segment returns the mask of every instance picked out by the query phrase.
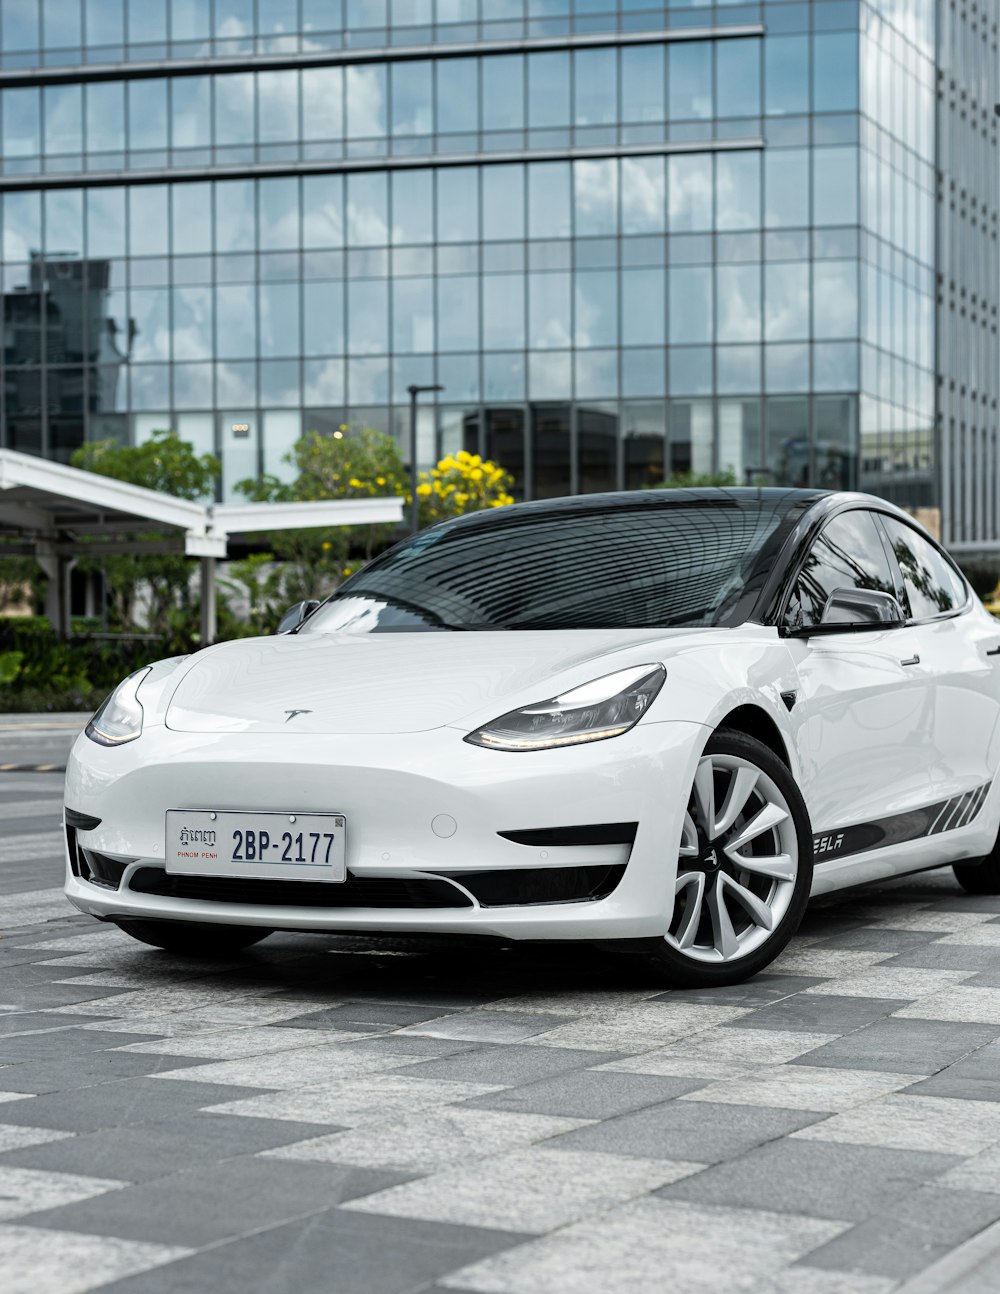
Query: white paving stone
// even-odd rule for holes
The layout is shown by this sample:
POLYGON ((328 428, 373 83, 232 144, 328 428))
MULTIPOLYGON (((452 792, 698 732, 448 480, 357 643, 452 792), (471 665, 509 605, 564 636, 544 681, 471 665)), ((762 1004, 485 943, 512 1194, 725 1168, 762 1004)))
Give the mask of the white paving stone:
POLYGON ((696 1055, 688 1055, 674 1051, 672 1046, 607 1062, 590 1068, 596 1071, 610 1071, 643 1074, 667 1077, 686 1077, 722 1081, 756 1073, 757 1067, 744 1062, 713 1059, 696 1055))
POLYGON ((971 978, 975 972, 899 967, 891 965, 878 965, 861 972, 828 980, 804 990, 807 995, 831 995, 870 998, 918 1000, 947 990, 953 986, 971 978))
POLYGON ((277 1092, 218 1104, 208 1108, 213 1112, 255 1117, 326 1123, 350 1127, 380 1122, 401 1115, 469 1099, 501 1090, 502 1086, 468 1082, 424 1079, 390 1073, 372 1073, 364 1077, 335 1080, 324 1086, 277 1092))
POLYGON ((512 1152, 472 1164, 446 1170, 354 1200, 341 1207, 355 1211, 514 1231, 541 1232, 552 1230, 699 1171, 704 1165, 673 1161, 533 1148, 512 1152))
POLYGON ((341 1078, 396 1068, 413 1063, 414 1057, 354 1050, 323 1040, 321 1044, 273 1054, 217 1062, 161 1072, 156 1077, 165 1081, 190 1081, 239 1085, 287 1090, 325 1085, 341 1078))
POLYGON ((604 1215, 596 1227, 592 1221, 569 1227, 553 1236, 527 1243, 452 1273, 438 1282, 444 1286, 490 1294, 709 1294, 742 1292, 780 1272, 784 1267, 840 1234, 848 1224, 802 1218, 795 1215, 708 1207, 656 1199, 633 1202, 604 1215))
POLYGON ((611 1012, 605 1012, 561 1025, 525 1040, 527 1044, 601 1050, 617 1050, 637 1052, 653 1049, 669 1041, 689 1036, 750 1014, 746 1008, 665 1001, 648 1002, 611 1012))
MULTIPOLYGON (((19 927, 32 926, 61 917, 70 916, 74 910, 66 899, 61 887, 4 896, 0 913, 0 931, 9 931, 19 927)), ((5 861, 25 861, 46 856, 58 850, 32 851, 24 849, 16 854, 10 854, 7 860, 0 852, 0 866, 5 861)))
MULTIPOLYGON (((996 988, 962 985, 931 995, 894 1012, 895 1017, 1000 1025, 1000 989, 996 988)), ((984 970, 989 968, 984 959, 984 970)))
POLYGON ((994 1145, 950 1169, 935 1180, 936 1185, 962 1190, 971 1190, 991 1194, 1000 1194, 1000 1145, 994 1145))
POLYGON ((854 1272, 832 1271, 809 1267, 803 1264, 797 1264, 782 1271, 768 1276, 766 1280, 754 1286, 748 1294, 889 1294, 898 1287, 898 1282, 893 1279, 854 1272))
POLYGON ((41 1210, 61 1206, 123 1188, 128 1183, 66 1173, 28 1169, 0 1165, 0 1221, 8 1221, 41 1210))
POLYGON ((42 1128, 24 1127, 0 1122, 0 1153, 66 1139, 74 1134, 42 1128))
POLYGON ((868 968, 892 957, 895 953, 885 952, 843 950, 830 948, 804 947, 794 939, 783 953, 768 968, 768 974, 789 974, 809 976, 842 976, 861 973, 868 968))
POLYGON ((346 1132, 334 1133, 266 1152, 264 1157, 352 1164, 365 1167, 392 1167, 428 1171, 460 1161, 472 1161, 533 1144, 589 1124, 590 1120, 465 1108, 448 1107, 409 1114, 346 1132))
MULTIPOLYGON (((129 1012, 125 1018, 129 1032, 159 1034, 170 1037, 191 1033, 205 1032, 216 1033, 235 1028, 247 1028, 279 1023, 303 1015, 301 1003, 276 1002, 266 998, 254 998, 244 1002, 234 1002, 205 1006, 186 1012, 163 1012, 155 1014, 134 1014, 129 1012)), ((124 1019, 117 1018, 79 1024, 85 1030, 121 1032, 124 1019)), ((91 1005, 94 1011, 103 1006, 110 1012, 119 999, 108 999, 101 1003, 91 1005)), ((335 999, 329 1005, 341 1005, 335 999)))
POLYGON ((970 925, 947 935, 935 941, 937 946, 969 946, 1000 947, 1000 924, 992 923, 981 923, 974 925, 970 925))
MULTIPOLYGON (((201 1056, 221 1060, 246 1058, 330 1044, 330 1035, 322 1030, 275 1027, 250 1027, 212 1032, 199 1031, 183 1037, 176 1036, 156 1041, 130 1044, 115 1050, 130 1052, 196 1057, 201 1056)), ((337 1030, 337 1040, 346 1042, 370 1036, 366 1033, 354 1033, 337 1030)))
POLYGON ((714 1083, 678 1098, 687 1101, 702 1101, 781 1108, 840 1112, 895 1092, 918 1080, 914 1075, 804 1066, 789 1065, 773 1067, 755 1074, 714 1083))
POLYGON ((789 1030, 734 1028, 721 1027, 709 1030, 655 1052, 647 1053, 646 1060, 663 1055, 671 1057, 691 1056, 706 1060, 715 1060, 755 1067, 788 1062, 836 1039, 839 1034, 789 1030))
POLYGON ((105 1284, 131 1276, 188 1255, 192 1251, 182 1248, 22 1226, 0 1226, 0 1269, 4 1294, 81 1294, 105 1284))
POLYGON ((990 1102, 902 1094, 889 1096, 844 1112, 791 1134, 797 1138, 868 1145, 885 1148, 936 1152, 955 1155, 975 1155, 1000 1140, 1000 1108, 990 1102))

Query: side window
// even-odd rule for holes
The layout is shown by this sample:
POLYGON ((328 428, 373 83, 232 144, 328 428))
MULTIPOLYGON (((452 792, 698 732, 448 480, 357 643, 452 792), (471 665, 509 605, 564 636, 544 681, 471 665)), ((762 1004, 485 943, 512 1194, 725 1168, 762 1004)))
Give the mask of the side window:
POLYGON ((888 517, 882 517, 902 574, 910 606, 911 618, 918 621, 930 619, 959 609, 966 603, 967 595, 963 582, 942 554, 917 532, 904 523, 888 517))
POLYGON ((814 543, 795 582, 785 616, 785 624, 791 627, 819 625, 830 594, 841 589, 879 590, 895 595, 896 591, 885 550, 871 514, 861 509, 838 515, 826 526, 814 543))

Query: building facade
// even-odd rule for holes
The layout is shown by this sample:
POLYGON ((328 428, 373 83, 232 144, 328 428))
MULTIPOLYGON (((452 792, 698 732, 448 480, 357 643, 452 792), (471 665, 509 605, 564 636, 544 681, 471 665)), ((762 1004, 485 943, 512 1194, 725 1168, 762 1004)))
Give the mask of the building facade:
POLYGON ((0 7, 0 133, 4 332, 0 444, 63 459, 84 439, 138 440, 166 425, 223 460, 223 492, 256 473, 288 474, 287 451, 303 430, 368 424, 394 432, 406 450, 409 384, 443 386, 420 410, 419 460, 466 446, 500 460, 525 498, 648 484, 672 473, 731 470, 737 480, 868 488, 909 506, 941 508, 945 536, 968 546, 1000 544, 997 448, 997 12, 983 0, 826 0, 715 4, 687 0, 160 0, 4 0, 0 7))

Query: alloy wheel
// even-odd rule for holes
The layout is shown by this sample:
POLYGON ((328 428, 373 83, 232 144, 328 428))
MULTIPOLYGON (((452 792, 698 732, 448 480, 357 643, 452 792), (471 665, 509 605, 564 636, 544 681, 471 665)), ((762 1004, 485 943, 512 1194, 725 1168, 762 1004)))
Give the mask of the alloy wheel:
POLYGON ((734 754, 706 754, 699 762, 683 826, 675 894, 675 909, 666 942, 686 957, 701 962, 723 964, 740 958, 760 947, 777 928, 792 902, 799 865, 798 841, 790 805, 776 783, 754 762, 734 754))

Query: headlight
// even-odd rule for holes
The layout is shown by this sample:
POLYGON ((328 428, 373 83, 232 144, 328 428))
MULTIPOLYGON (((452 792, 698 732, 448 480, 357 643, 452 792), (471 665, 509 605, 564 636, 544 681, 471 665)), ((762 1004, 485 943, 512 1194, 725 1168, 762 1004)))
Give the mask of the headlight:
POLYGON ((147 666, 128 676, 110 695, 99 708, 85 729, 86 735, 95 742, 103 746, 117 746, 134 740, 141 735, 143 722, 143 709, 137 697, 138 688, 152 667, 147 666))
POLYGON ((624 734, 637 723, 657 695, 666 677, 666 671, 661 664, 646 664, 610 674, 551 699, 506 714, 467 736, 466 741, 488 748, 510 751, 527 751, 594 742, 624 734))

